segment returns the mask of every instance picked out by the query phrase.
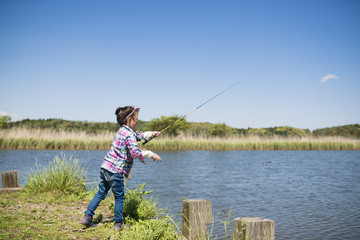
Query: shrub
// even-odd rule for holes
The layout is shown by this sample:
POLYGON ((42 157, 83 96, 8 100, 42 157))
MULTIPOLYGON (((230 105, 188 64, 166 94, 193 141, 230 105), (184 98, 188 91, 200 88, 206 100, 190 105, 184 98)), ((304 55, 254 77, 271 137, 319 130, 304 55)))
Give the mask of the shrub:
POLYGON ((73 159, 71 155, 68 160, 65 154, 61 153, 61 156, 56 155, 51 163, 49 161, 49 166, 44 169, 36 161, 36 169, 31 169, 31 174, 28 174, 28 181, 25 187, 28 191, 36 193, 41 192, 58 192, 66 194, 81 194, 84 192, 86 183, 85 182, 85 177, 86 171, 82 168, 78 162, 78 159, 73 159))
POLYGON ((176 121, 180 118, 177 114, 172 116, 166 117, 165 116, 161 116, 161 118, 153 119, 149 122, 147 123, 145 128, 143 129, 146 131, 160 131, 164 129, 170 125, 173 124, 164 134, 171 136, 178 136, 181 131, 185 131, 189 129, 190 125, 186 120, 187 119, 183 119, 179 121, 175 124, 173 123, 176 121))
POLYGON ((136 185, 137 189, 133 190, 128 189, 125 200, 124 205, 124 210, 123 214, 125 219, 133 219, 137 221, 140 220, 146 220, 156 218, 159 214, 163 214, 165 210, 157 207, 158 203, 151 198, 146 198, 143 196, 151 193, 151 191, 145 191, 143 190, 146 184, 146 183, 136 185))

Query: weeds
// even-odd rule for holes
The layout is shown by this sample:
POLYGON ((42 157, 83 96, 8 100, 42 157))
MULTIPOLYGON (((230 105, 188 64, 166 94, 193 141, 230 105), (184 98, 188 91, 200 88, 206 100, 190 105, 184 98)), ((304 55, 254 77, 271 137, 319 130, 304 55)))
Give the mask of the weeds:
POLYGON ((31 169, 31 173, 28 176, 28 181, 25 188, 28 192, 36 193, 43 192, 59 192, 65 194, 71 194, 80 195, 84 194, 85 188, 85 177, 86 171, 78 164, 78 159, 73 159, 71 155, 68 160, 65 154, 61 153, 61 156, 56 155, 52 161, 47 168, 42 168, 40 164, 36 162, 36 169, 31 169))
POLYGON ((133 219, 137 221, 140 220, 154 219, 159 215, 165 213, 165 209, 158 208, 158 203, 151 198, 146 198, 143 196, 150 194, 152 191, 144 191, 144 186, 145 188, 146 183, 136 185, 137 188, 134 190, 129 189, 125 199, 124 206, 124 211, 123 215, 126 220, 133 219))

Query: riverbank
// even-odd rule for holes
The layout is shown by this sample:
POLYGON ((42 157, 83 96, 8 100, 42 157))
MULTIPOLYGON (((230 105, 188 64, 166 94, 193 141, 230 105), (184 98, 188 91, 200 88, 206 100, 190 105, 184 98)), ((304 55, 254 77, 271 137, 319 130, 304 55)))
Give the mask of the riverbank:
MULTIPOLYGON (((106 198, 100 203, 93 220, 98 226, 94 228, 85 228, 81 223, 86 208, 97 192, 96 188, 86 187, 85 177, 86 171, 79 163, 77 158, 67 157, 63 152, 60 156, 56 155, 46 168, 36 163, 36 169, 31 169, 31 174, 26 175, 28 179, 25 186, 21 188, 20 192, 10 193, 2 193, 0 200, 0 239, 116 239, 121 240, 144 239, 150 240, 155 239, 163 240, 178 239, 178 228, 165 209, 159 207, 158 202, 150 197, 144 197, 152 192, 145 190, 145 183, 136 185, 136 190, 126 189, 123 213, 125 223, 132 227, 124 229, 120 232, 113 229, 114 225, 113 219, 114 213, 114 199, 106 198)), ((18 175, 7 173, 12 180, 7 181, 5 186, 18 185, 16 179, 18 175)))
MULTIPOLYGON (((190 136, 183 135, 173 138, 161 136, 153 140, 143 147, 152 150, 162 150, 166 151, 181 150, 360 150, 360 140, 341 137, 281 137, 277 136, 271 137, 265 137, 255 136, 243 137, 213 138, 198 136, 190 136)), ((30 129, 0 130, 0 149, 15 150, 30 150, 34 149, 41 150, 108 150, 111 145, 114 133, 110 132, 103 132, 99 134, 91 134, 84 132, 72 132, 48 130, 30 129)))
POLYGON ((107 198, 101 202, 97 210, 97 214, 94 220, 98 225, 96 228, 85 228, 80 224, 84 211, 94 195, 94 193, 88 192, 81 197, 73 195, 67 195, 52 193, 41 193, 33 194, 22 190, 21 192, 9 194, 5 193, 1 195, 0 204, 0 239, 115 239, 124 240, 135 239, 141 236, 150 236, 145 239, 152 239, 152 236, 160 237, 157 239, 176 239, 175 225, 171 223, 171 218, 161 217, 156 219, 140 220, 128 220, 127 224, 131 225, 131 229, 120 232, 113 230, 113 200, 107 198), (152 228, 152 234, 148 233, 152 228))

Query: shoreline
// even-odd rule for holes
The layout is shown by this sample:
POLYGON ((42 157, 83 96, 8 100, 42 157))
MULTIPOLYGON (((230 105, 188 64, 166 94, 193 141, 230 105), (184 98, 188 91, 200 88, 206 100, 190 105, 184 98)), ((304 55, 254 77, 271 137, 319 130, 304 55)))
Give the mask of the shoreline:
MULTIPOLYGON (((160 138, 152 141, 144 146, 139 142, 139 148, 144 148, 155 151, 164 151, 209 150, 221 150, 225 151, 230 150, 317 150, 360 150, 360 140, 340 138, 320 138, 316 139, 312 138, 307 139, 291 138, 230 138, 226 139, 212 138, 207 139, 193 137, 195 138, 160 138)), ((3 150, 109 150, 113 139, 84 139, 64 138, 60 139, 52 138, 14 138, 0 137, 0 149, 3 150)))

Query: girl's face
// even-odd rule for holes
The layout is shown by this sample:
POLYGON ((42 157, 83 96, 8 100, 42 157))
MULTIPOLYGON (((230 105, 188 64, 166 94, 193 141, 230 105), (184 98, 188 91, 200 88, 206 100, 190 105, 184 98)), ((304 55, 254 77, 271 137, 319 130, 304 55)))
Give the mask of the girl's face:
POLYGON ((138 118, 138 113, 136 110, 130 118, 129 116, 128 125, 131 129, 135 130, 137 124, 138 118))

